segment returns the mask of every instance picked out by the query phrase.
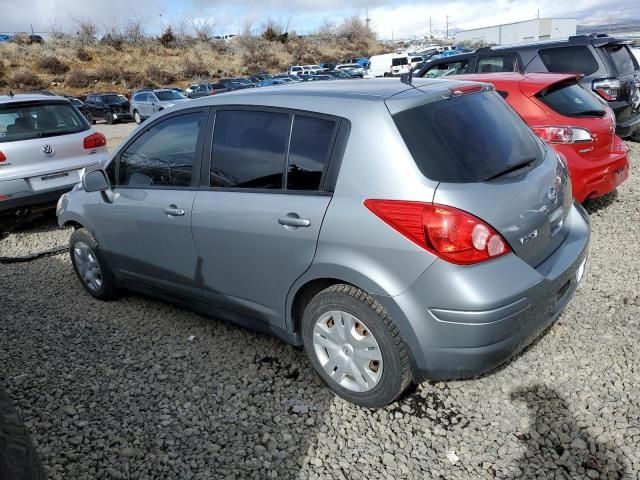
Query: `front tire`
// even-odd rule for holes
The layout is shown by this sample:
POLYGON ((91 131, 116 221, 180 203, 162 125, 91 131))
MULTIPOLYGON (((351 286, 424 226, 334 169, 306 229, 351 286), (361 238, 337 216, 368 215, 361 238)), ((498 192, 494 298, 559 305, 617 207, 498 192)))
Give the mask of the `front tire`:
POLYGON ((114 118, 112 113, 111 112, 107 112, 105 115, 105 121, 110 125, 114 123, 114 118))
POLYGON ((142 118, 140 114, 136 109, 134 112, 134 117, 135 123, 139 125, 140 124, 142 123, 142 118))
POLYGON ((114 298, 117 290, 115 278, 111 269, 94 238, 88 230, 82 228, 74 231, 70 239, 70 255, 73 266, 77 276, 85 290, 96 299, 103 300, 110 300, 114 298))
POLYGON ((312 299, 305 310, 302 322, 302 333, 305 349, 312 365, 321 378, 334 393, 348 401, 363 407, 372 408, 382 407, 396 400, 406 389, 412 381, 408 351, 395 324, 381 305, 365 292, 351 285, 339 284, 323 290, 312 299))

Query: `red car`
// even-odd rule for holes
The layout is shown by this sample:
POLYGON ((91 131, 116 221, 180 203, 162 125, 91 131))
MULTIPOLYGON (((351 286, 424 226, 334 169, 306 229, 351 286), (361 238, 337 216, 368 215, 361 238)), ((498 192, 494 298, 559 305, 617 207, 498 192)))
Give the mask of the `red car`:
POLYGON ((474 74, 446 77, 453 79, 462 79, 493 84, 496 90, 524 120, 540 138, 549 143, 566 158, 570 172, 574 198, 581 202, 589 198, 598 197, 610 192, 628 178, 628 149, 625 143, 615 135, 615 117, 612 110, 591 93, 583 89, 578 82, 579 76, 568 74, 538 73, 496 73, 492 74, 474 74))

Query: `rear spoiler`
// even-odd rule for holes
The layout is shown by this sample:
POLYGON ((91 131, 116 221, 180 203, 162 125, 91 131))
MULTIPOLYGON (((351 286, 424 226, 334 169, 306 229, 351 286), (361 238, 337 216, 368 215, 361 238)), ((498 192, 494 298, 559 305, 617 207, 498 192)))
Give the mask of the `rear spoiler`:
MULTIPOLYGON (((577 82, 581 79, 584 75, 580 73, 570 73, 566 74, 547 74, 558 77, 555 81, 550 83, 544 84, 540 84, 533 82, 520 82, 520 89, 522 93, 529 97, 535 96, 542 91, 547 89, 553 86, 573 80, 577 82)), ((538 74, 541 75, 548 75, 546 74, 538 74)))

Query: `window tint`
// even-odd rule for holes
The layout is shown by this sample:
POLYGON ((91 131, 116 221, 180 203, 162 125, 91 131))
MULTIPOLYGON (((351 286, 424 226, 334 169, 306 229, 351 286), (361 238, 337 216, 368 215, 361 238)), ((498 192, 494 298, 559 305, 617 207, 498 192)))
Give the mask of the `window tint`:
POLYGON ((289 155, 287 179, 287 189, 294 190, 319 190, 323 170, 331 152, 335 121, 301 116, 295 116, 292 132, 289 155))
POLYGON ((476 71, 482 73, 510 72, 514 72, 518 71, 517 64, 517 58, 513 55, 509 55, 505 56, 480 57, 478 60, 476 71))
POLYGON ((407 65, 408 63, 408 57, 402 57, 398 58, 393 58, 392 61, 392 66, 396 66, 407 65))
POLYGON ((563 47, 539 50, 539 55, 543 63, 550 72, 565 73, 581 73, 585 75, 590 75, 598 70, 598 64, 588 47, 584 46, 568 46, 563 47))
POLYGON ((440 64, 434 66, 429 69, 424 76, 430 78, 434 78, 453 75, 464 74, 469 73, 468 66, 468 60, 462 60, 460 61, 452 62, 440 64))
POLYGON ((134 141, 120 156, 118 175, 118 184, 143 187, 148 186, 180 186, 185 187, 191 185, 192 170, 201 123, 204 117, 203 113, 199 112, 172 117, 153 126, 134 141))
POLYGON ((579 84, 572 82, 553 85, 538 94, 538 98, 552 109, 562 115, 574 117, 583 116, 605 116, 605 111, 603 106, 594 95, 586 91, 579 84))
POLYGON ((459 96, 430 103, 395 114, 394 120, 418 167, 425 176, 435 181, 466 183, 486 180, 520 163, 539 159, 541 155, 539 144, 529 129, 496 92, 486 92, 459 96))
POLYGON ((216 114, 212 153, 212 163, 210 175, 210 186, 215 187, 279 189, 283 188, 283 178, 285 166, 285 155, 289 129, 289 115, 281 113, 252 111, 220 111, 216 114))
POLYGON ((81 132, 90 128, 80 113, 67 102, 50 103, 40 102, 20 102, 12 104, 5 104, 0 107, 0 143, 50 137, 81 132))
POLYGON ((606 47, 605 47, 611 58, 614 64, 619 75, 623 75, 631 73, 635 70, 635 66, 632 59, 631 54, 627 47, 624 45, 611 45, 606 47))

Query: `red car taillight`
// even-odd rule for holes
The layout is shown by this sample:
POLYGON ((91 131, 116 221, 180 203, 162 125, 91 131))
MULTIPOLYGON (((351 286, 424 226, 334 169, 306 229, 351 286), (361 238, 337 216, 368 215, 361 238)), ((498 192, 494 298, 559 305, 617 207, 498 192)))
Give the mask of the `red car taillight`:
POLYGON ((0 151, 0 162, 2 162, 6 161, 6 157, 3 153, 3 152, 0 151))
POLYGON ((607 101, 616 101, 618 97, 621 87, 621 82, 617 79, 603 79, 599 80, 594 80, 592 85, 593 91, 607 101))
POLYGON ((83 145, 85 149, 92 149, 100 147, 106 146, 106 137, 102 134, 97 132, 84 138, 83 145))
POLYGON ((558 143, 567 144, 592 142, 593 139, 589 130, 582 128, 566 126, 545 126, 541 127, 531 127, 535 134, 543 140, 550 143, 558 143))
POLYGON ((466 212, 447 206, 418 202, 391 200, 379 200, 367 199, 363 204, 382 220, 407 238, 426 250, 449 262, 462 265, 476 264, 511 252, 511 248, 498 232, 480 219, 466 212))

